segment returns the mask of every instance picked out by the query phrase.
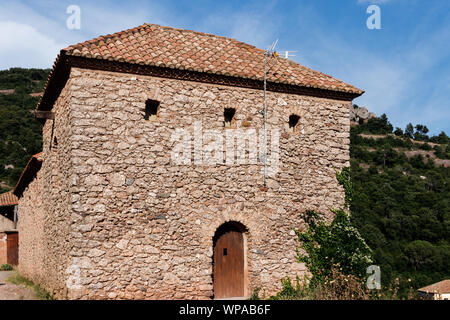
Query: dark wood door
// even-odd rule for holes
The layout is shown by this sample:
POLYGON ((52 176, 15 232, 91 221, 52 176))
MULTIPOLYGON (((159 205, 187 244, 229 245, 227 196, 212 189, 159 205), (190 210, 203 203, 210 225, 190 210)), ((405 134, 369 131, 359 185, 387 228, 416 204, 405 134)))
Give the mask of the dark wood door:
POLYGON ((17 266, 18 264, 18 233, 11 233, 7 235, 7 263, 13 265, 17 266))
POLYGON ((214 297, 217 298, 240 297, 244 297, 244 254, 243 235, 241 232, 233 231, 228 231, 219 237, 215 243, 214 252, 214 273, 213 277, 214 283, 214 297))

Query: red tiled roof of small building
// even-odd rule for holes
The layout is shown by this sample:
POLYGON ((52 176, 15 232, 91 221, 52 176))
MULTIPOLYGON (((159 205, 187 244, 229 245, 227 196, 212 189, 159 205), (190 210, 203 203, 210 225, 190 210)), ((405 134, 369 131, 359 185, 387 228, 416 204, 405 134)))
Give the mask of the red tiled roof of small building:
POLYGON ((17 205, 18 203, 18 198, 11 191, 8 192, 0 194, 0 206, 10 206, 17 205))
POLYGON ((447 279, 425 287, 418 289, 418 291, 429 293, 436 293, 441 294, 446 293, 450 293, 450 279, 447 279))
MULTIPOLYGON (((233 39, 204 33, 150 24, 145 24, 135 28, 112 34, 99 37, 85 42, 70 46, 62 50, 67 55, 154 66, 200 72, 258 80, 263 80, 263 57, 264 51, 253 46, 233 39)), ((267 80, 273 82, 356 94, 361 95, 363 91, 323 73, 310 69, 288 59, 278 58, 278 63, 271 67, 267 80)))

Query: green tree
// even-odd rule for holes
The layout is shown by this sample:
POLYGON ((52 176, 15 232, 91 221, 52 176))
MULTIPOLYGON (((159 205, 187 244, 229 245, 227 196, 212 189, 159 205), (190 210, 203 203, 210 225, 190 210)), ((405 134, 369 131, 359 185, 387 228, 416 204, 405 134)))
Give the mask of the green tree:
POLYGON ((410 137, 408 138, 413 138, 414 132, 414 128, 412 124, 410 123, 408 123, 405 129, 405 136, 410 137))
POLYGON ((397 126, 394 132, 395 135, 398 136, 403 136, 403 134, 404 134, 402 129, 398 127, 397 126))
POLYGON ((439 268, 442 263, 442 261, 437 253, 437 249, 430 242, 421 240, 416 240, 409 243, 405 248, 405 256, 408 264, 415 270, 424 270, 422 269, 431 270, 437 268, 439 268))

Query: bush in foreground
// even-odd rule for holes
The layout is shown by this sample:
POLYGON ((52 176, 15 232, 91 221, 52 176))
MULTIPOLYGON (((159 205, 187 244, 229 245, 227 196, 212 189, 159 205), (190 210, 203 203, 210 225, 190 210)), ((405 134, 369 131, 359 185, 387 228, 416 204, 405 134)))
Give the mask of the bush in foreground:
POLYGON ((4 264, 0 266, 0 271, 12 271, 13 269, 13 267, 9 264, 4 264))

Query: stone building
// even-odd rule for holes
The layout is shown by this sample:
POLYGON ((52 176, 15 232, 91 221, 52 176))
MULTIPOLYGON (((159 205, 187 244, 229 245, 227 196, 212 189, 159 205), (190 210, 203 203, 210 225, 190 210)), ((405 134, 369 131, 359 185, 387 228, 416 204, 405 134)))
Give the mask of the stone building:
POLYGON ((267 111, 266 136, 264 140, 263 91, 264 51, 230 38, 148 24, 136 28, 98 38, 63 49, 57 58, 36 112, 43 123, 43 151, 14 191, 19 197, 20 271, 60 298, 80 299, 201 299, 248 296, 259 287, 268 295, 278 291, 281 277, 302 276, 306 271, 304 265, 296 262, 296 237, 293 228, 303 228, 303 214, 307 208, 329 213, 329 208, 344 205, 344 192, 335 179, 335 171, 349 165, 349 111, 352 100, 364 91, 286 59, 272 57, 267 76, 267 111))
POLYGON ((4 264, 17 265, 18 263, 18 243, 17 220, 17 212, 18 198, 11 192, 8 192, 0 194, 0 266, 4 264))
POLYGON ((450 300, 450 279, 446 279, 419 289, 417 290, 420 298, 426 300, 450 300))
POLYGON ((4 231, 15 230, 17 226, 17 210, 18 200, 16 196, 10 191, 0 194, 0 232, 4 231))

